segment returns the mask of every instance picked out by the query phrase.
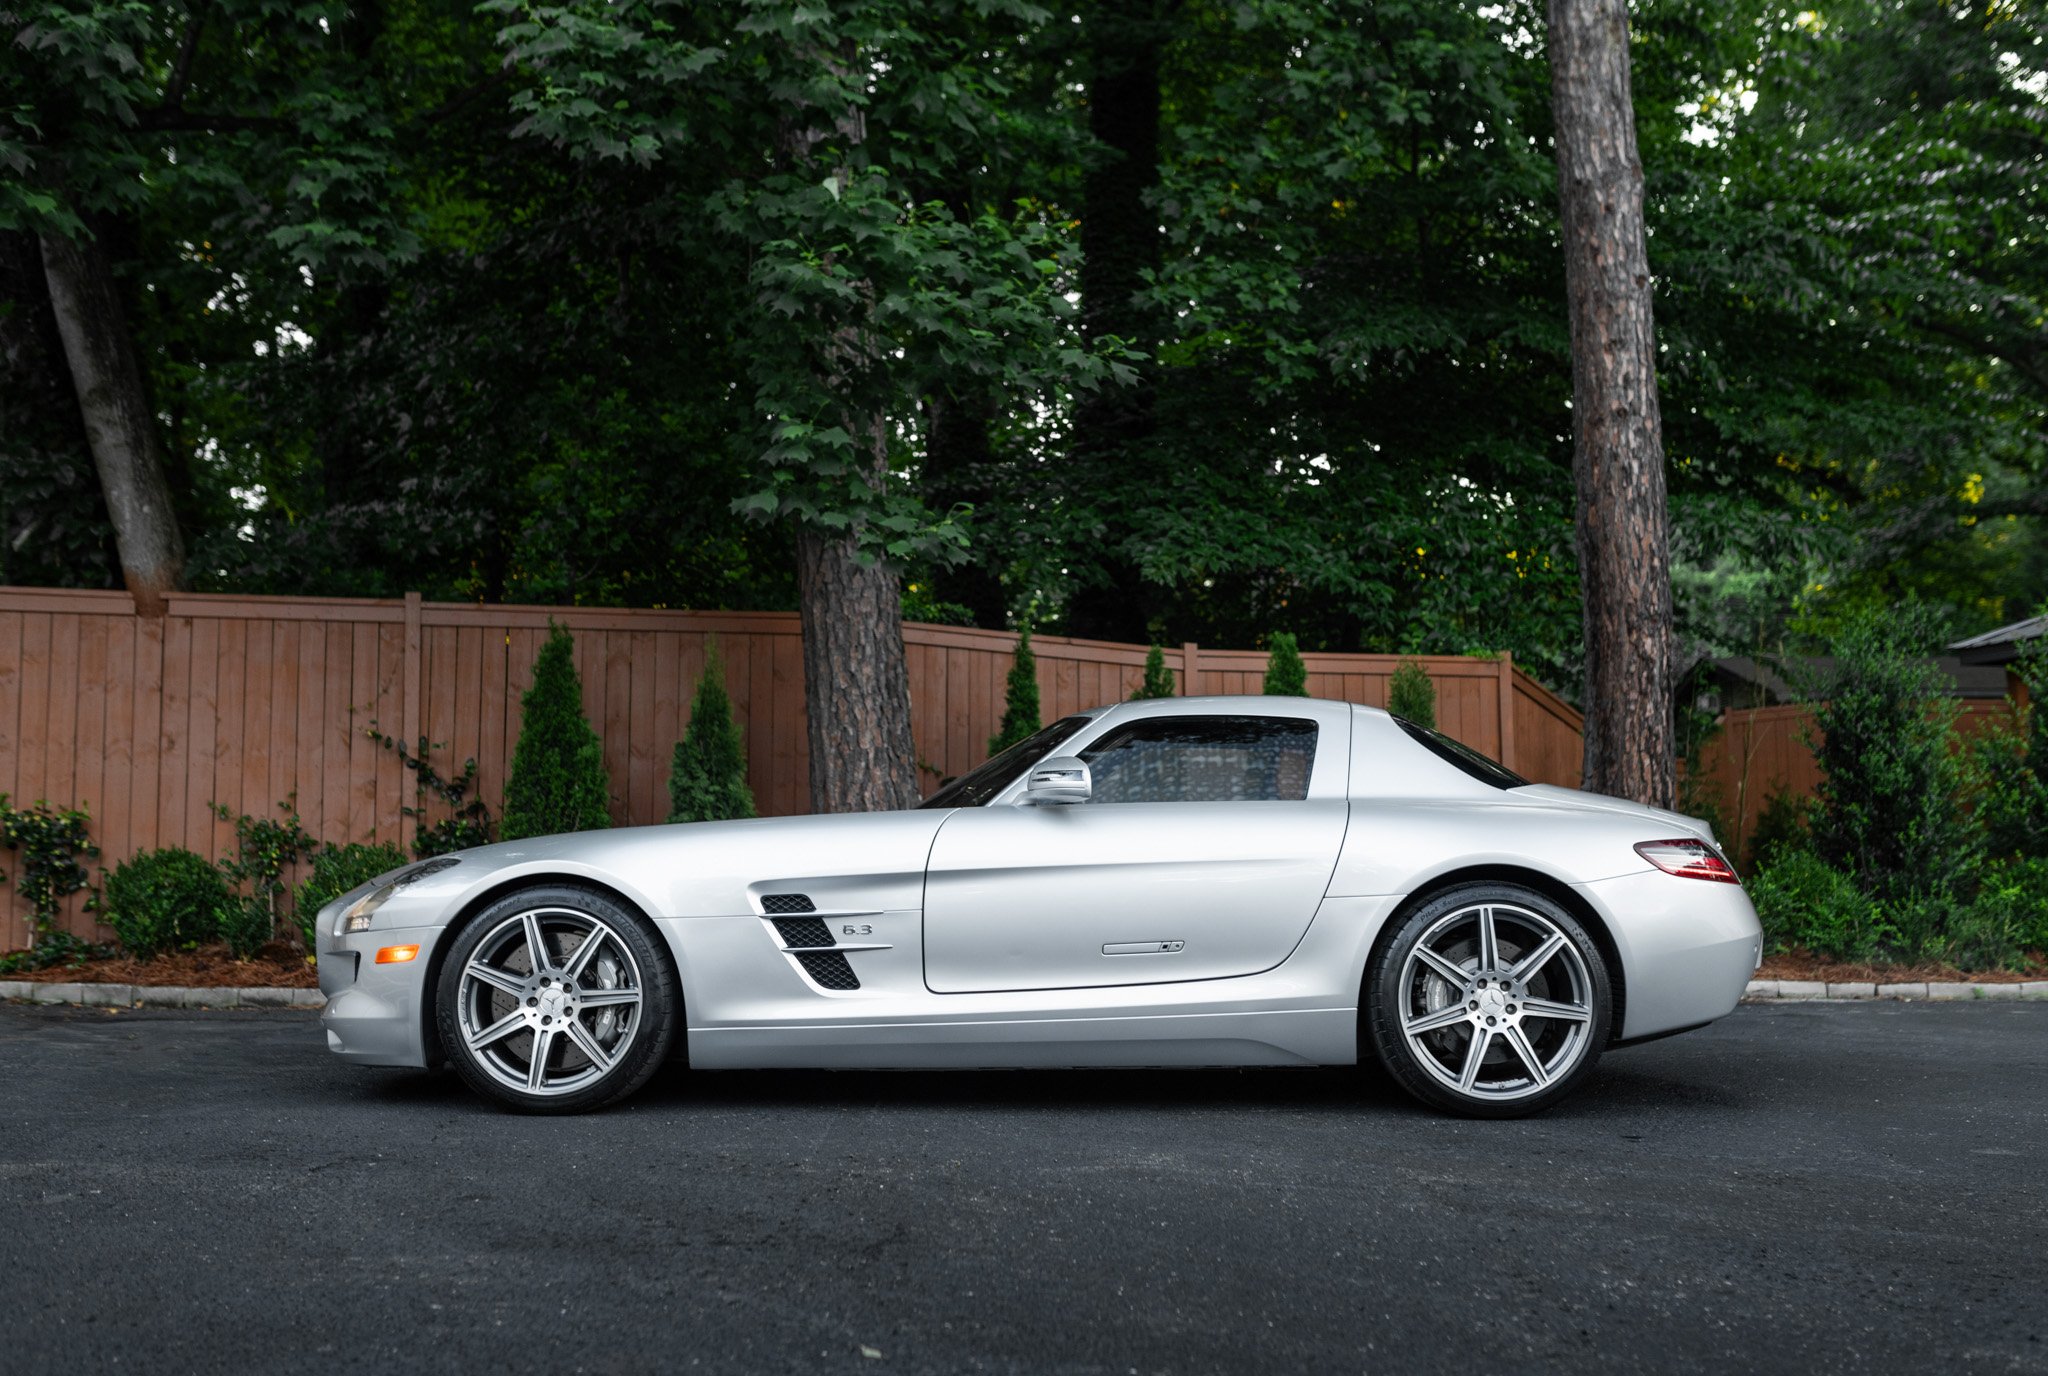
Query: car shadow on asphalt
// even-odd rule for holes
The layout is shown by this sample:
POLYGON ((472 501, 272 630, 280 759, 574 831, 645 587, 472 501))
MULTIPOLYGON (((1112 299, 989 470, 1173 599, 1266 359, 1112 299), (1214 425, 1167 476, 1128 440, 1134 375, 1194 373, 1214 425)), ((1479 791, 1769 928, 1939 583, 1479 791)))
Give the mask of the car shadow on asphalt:
MULTIPOLYGON (((637 1113, 686 1114, 703 1111, 836 1111, 879 1108, 1027 1113, 1095 1108, 1107 1111, 1169 1114, 1218 1109, 1313 1115, 1438 1115, 1410 1097, 1376 1066, 1300 1068, 977 1070, 910 1071, 789 1069, 700 1071, 668 1066, 622 1106, 637 1113)), ((1554 1119, 1633 1117, 1647 1109, 1724 1111, 1754 1106, 1756 1098, 1725 1083, 1709 1082, 1605 1063, 1579 1092, 1542 1115, 1554 1119)), ((434 1072, 390 1071, 375 1074, 368 1091, 380 1102, 497 1112, 446 1069, 434 1072)))

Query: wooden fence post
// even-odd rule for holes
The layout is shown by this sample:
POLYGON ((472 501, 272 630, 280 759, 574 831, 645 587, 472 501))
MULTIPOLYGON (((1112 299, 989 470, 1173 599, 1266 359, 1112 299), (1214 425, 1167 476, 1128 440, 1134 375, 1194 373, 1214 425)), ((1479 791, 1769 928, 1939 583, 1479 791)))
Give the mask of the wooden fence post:
POLYGON ((1509 770, 1519 772, 1514 731, 1514 665, 1511 651, 1502 651, 1497 662, 1499 673, 1499 725, 1500 761, 1509 770))
MULTIPOLYGON (((404 645, 402 671, 403 698, 401 742, 407 751, 419 750, 422 718, 422 595, 416 591, 407 591, 404 597, 404 645)), ((405 769, 401 768, 399 803, 399 844, 402 850, 410 850, 418 823, 402 810, 407 806, 405 769)))
POLYGON ((1194 642, 1184 642, 1182 648, 1182 696, 1200 696, 1199 671, 1199 645, 1194 642))

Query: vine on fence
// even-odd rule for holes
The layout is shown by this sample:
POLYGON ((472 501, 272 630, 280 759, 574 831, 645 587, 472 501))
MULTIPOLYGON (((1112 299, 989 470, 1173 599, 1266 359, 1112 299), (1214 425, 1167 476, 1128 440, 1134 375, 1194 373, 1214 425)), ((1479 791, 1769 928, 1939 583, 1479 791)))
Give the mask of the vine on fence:
POLYGON ((430 808, 426 805, 401 807, 402 814, 415 820, 414 856, 422 859, 491 843, 493 824, 488 807, 477 794, 478 764, 474 756, 466 760, 462 772, 452 780, 441 775, 427 758, 429 749, 445 748, 445 742, 430 746, 425 734, 418 738, 416 754, 408 751, 403 741, 382 732, 373 720, 364 732, 376 744, 392 750, 406 768, 415 774, 417 796, 433 795, 450 809, 450 815, 429 825, 426 820, 430 808))
MULTIPOLYGON (((22 855, 23 865, 19 888, 30 907, 34 935, 31 949, 6 958, 5 969, 46 967, 68 959, 78 961, 99 949, 59 927, 60 906, 67 897, 88 888, 88 875, 79 857, 97 857, 99 849, 88 837, 90 816, 88 808, 58 809, 41 800, 26 810, 10 807, 7 794, 0 793, 0 843, 22 855)), ((87 901, 87 911, 97 908, 96 897, 87 901)))
POLYGON ((220 868, 233 881, 249 885, 249 892, 237 907, 221 915, 222 935, 238 959, 249 959, 276 934, 280 919, 289 909, 290 888, 282 878, 287 867, 314 854, 320 843, 303 828, 294 792, 277 804, 283 820, 262 819, 234 812, 225 805, 209 802, 209 807, 221 820, 233 823, 237 839, 236 855, 219 861, 220 868))

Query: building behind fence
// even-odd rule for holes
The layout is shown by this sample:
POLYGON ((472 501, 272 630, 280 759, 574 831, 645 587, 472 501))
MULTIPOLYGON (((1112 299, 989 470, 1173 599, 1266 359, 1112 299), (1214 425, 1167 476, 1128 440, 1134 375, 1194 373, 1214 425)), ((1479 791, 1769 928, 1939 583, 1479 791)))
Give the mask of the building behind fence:
MULTIPOLYGON (((262 816, 292 798, 308 830, 324 842, 387 840, 409 847, 413 824, 401 810, 419 801, 396 755, 370 738, 371 726, 410 744, 426 737, 431 761, 446 775, 475 757, 484 801, 496 816, 533 663, 551 618, 573 632, 586 712, 602 737, 618 825, 658 823, 667 815, 669 761, 714 635, 749 755, 750 782, 764 815, 807 810, 807 747, 799 624, 795 614, 488 606, 423 602, 173 594, 165 618, 139 618, 125 593, 0 587, 0 790, 16 803, 87 804, 106 867, 147 848, 179 844, 216 859, 233 848, 233 831, 208 805, 262 816)), ((1006 632, 912 624, 904 626, 920 777, 925 790, 982 762, 1003 713, 1003 688, 1017 638, 1006 632)), ((1502 658, 1421 657, 1436 688, 1441 729, 1538 781, 1576 785, 1580 758, 1580 714, 1502 658)), ((1039 636, 1034 639, 1045 719, 1129 698, 1141 681, 1147 647, 1039 636)), ((1183 694, 1258 693, 1266 654, 1186 644, 1166 651, 1183 694)), ((1398 656, 1305 653, 1311 695, 1382 706, 1398 656)), ((0 950, 27 943, 26 918, 12 882, 0 888, 0 950)), ((74 899, 73 928, 84 935, 92 924, 74 899)))

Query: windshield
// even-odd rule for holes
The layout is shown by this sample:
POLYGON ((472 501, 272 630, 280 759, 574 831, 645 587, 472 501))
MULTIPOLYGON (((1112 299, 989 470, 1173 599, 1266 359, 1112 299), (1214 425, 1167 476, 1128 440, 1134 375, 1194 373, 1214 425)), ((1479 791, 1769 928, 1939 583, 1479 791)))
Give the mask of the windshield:
POLYGON ((1497 762, 1444 734, 1396 717, 1395 723, 1412 738, 1466 774, 1496 788, 1505 789, 1526 786, 1529 782, 1497 762))
POLYGON ((982 806, 1001 792, 1033 764, 1044 758, 1090 723, 1089 716, 1072 716, 1060 720, 995 756, 969 773, 946 784, 921 804, 921 808, 942 808, 982 806))

